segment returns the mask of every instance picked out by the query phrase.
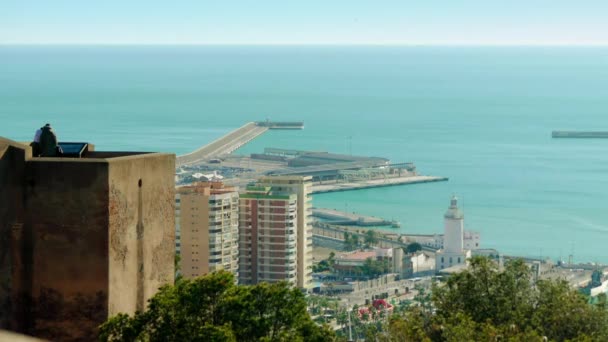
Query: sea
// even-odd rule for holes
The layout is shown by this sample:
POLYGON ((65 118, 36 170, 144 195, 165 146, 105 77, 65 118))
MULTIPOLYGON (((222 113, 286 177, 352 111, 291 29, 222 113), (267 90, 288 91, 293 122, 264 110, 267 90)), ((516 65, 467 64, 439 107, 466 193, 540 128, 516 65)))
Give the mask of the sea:
POLYGON ((457 195, 465 215, 465 228, 481 232, 482 247, 497 249, 505 254, 589 262, 608 263, 608 139, 551 139, 551 130, 608 130, 608 47, 445 47, 321 46, 0 46, 0 135, 19 141, 32 140, 35 130, 49 121, 62 141, 90 141, 102 150, 137 150, 185 153, 205 144, 252 120, 304 121, 304 131, 271 131, 242 148, 237 153, 261 152, 266 147, 313 150, 390 158, 394 162, 414 162, 420 174, 450 177, 448 182, 400 186, 318 195, 313 198, 314 205, 401 221, 401 233, 422 234, 443 233, 443 216, 452 195, 457 195))

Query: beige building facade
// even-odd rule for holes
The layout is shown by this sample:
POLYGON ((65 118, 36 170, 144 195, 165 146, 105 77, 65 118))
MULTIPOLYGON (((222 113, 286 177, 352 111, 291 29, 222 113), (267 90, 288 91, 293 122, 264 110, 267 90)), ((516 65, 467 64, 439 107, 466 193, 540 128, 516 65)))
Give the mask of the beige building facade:
POLYGON ((181 274, 187 278, 192 278, 221 270, 229 271, 238 278, 238 261, 239 257, 238 242, 239 235, 238 224, 238 213, 239 197, 237 188, 226 186, 220 182, 203 182, 178 188, 176 196, 176 233, 179 237, 176 246, 181 258, 181 274))

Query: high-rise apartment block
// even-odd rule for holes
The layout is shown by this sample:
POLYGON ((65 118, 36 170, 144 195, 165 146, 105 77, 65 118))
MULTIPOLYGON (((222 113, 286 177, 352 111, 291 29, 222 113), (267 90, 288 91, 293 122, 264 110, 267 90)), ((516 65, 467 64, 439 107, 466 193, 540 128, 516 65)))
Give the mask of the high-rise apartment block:
POLYGON ((247 193, 241 195, 240 204, 240 282, 246 284, 270 281, 286 280, 303 289, 311 288, 312 282, 312 234, 311 177, 293 176, 268 176, 260 179, 256 186, 247 187, 247 193))
POLYGON ((181 271, 184 277, 191 278, 204 275, 215 271, 226 270, 238 277, 238 240, 239 236, 238 219, 239 196, 237 187, 224 186, 222 182, 203 182, 178 188, 176 198, 176 230, 179 234, 179 251, 181 259, 181 271))
POLYGON ((144 310, 148 299, 154 295, 160 286, 174 281, 174 186, 175 156, 171 154, 126 152, 95 152, 93 146, 85 143, 65 143, 63 147, 65 154, 73 157, 33 157, 31 146, 0 138, 0 329, 7 329, 51 340, 96 340, 98 326, 110 316, 144 310))
POLYGON ((296 194, 273 192, 271 187, 249 186, 246 193, 240 196, 240 211, 239 220, 240 237, 239 284, 256 284, 260 282, 269 282, 286 281, 294 285, 297 285, 297 198, 296 194))

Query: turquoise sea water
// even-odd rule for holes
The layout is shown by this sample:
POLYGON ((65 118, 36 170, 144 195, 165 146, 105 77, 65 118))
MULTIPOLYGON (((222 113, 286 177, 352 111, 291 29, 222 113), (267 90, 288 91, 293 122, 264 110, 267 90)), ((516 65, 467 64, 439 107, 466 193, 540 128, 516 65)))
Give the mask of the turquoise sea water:
POLYGON ((462 198, 467 228, 482 232, 482 244, 509 254, 558 257, 573 253, 575 261, 608 261, 608 140, 551 140, 550 133, 553 129, 608 130, 608 48, 579 48, 297 47, 0 47, 0 135, 17 140, 30 140, 36 128, 51 121, 62 140, 92 141, 101 149, 154 150, 183 153, 212 140, 250 120, 305 120, 306 130, 294 132, 278 131, 269 133, 243 148, 241 153, 260 151, 265 147, 308 149, 390 157, 393 161, 414 161, 421 173, 451 177, 449 182, 375 189, 315 196, 313 204, 401 220, 403 232, 422 233, 442 232, 442 216, 453 192, 462 198))

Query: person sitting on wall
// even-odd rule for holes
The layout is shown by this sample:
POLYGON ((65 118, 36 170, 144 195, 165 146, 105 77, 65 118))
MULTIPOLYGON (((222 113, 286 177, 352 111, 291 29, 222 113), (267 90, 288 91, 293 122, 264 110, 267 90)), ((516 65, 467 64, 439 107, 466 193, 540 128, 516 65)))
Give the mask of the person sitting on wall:
POLYGON ((36 130, 34 139, 32 145, 31 143, 33 156, 37 157, 40 156, 41 152, 40 143, 40 138, 42 131, 42 127, 36 130))
POLYGON ((42 126, 42 131, 40 137, 40 149, 42 157, 55 157, 60 155, 60 149, 58 145, 57 138, 55 134, 48 122, 43 128, 42 126))

